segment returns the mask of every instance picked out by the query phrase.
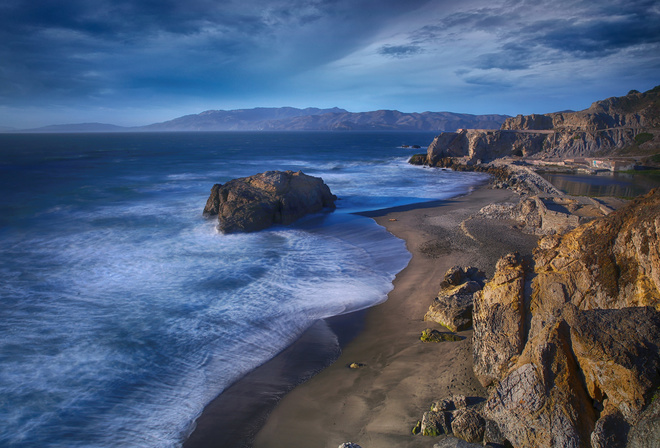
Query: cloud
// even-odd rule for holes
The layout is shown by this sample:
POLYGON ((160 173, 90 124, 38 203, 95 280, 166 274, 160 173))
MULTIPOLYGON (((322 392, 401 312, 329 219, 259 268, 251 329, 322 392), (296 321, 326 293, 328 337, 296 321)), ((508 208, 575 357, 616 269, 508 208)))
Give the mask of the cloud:
POLYGON ((387 56, 399 58, 404 58, 413 56, 422 52, 423 51, 421 47, 417 45, 384 45, 378 49, 378 53, 384 56, 387 56))

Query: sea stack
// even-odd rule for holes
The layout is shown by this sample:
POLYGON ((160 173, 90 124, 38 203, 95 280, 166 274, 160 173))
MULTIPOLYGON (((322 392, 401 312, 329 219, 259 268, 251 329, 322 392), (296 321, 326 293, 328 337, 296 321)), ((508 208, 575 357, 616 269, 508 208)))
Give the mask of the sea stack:
POLYGON ((325 208, 334 209, 336 197, 322 179, 304 174, 300 171, 295 172, 290 171, 269 171, 251 176, 232 180, 224 184, 216 184, 212 187, 210 196, 203 211, 205 217, 218 217, 218 229, 224 233, 259 231, 276 224, 287 225, 308 214, 319 212, 325 208))

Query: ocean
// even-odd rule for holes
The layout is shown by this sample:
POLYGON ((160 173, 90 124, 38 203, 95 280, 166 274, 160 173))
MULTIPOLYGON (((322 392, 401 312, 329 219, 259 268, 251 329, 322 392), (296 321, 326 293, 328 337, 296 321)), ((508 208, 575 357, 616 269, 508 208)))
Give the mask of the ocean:
POLYGON ((284 349, 317 320, 370 307, 385 300, 395 275, 407 265, 410 257, 403 243, 360 212, 462 195, 484 180, 484 175, 425 168, 406 164, 411 154, 424 151, 433 138, 433 133, 367 132, 248 133, 0 134, 0 447, 178 447, 186 438, 205 405, 231 384, 284 349), (201 217, 212 184, 265 171, 288 169, 323 178, 338 198, 336 211, 309 216, 288 227, 275 227, 258 233, 223 235, 216 231, 216 222, 201 217), (403 148, 416 143, 423 149, 403 148))

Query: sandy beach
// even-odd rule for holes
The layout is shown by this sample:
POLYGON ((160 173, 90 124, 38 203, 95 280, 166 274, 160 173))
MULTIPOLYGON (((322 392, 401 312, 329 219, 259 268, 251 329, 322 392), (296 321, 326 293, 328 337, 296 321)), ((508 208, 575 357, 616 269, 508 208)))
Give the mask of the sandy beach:
POLYGON ((486 204, 517 201, 517 195, 508 190, 495 190, 482 187, 468 195, 449 200, 375 212, 370 215, 397 237, 404 239, 413 256, 409 264, 395 279, 394 287, 386 302, 367 311, 363 331, 347 345, 336 362, 285 396, 271 414, 253 442, 256 448, 281 447, 335 447, 348 440, 364 447, 429 447, 434 439, 410 434, 412 428, 434 401, 453 394, 462 394, 477 399, 486 395, 472 373, 471 331, 460 332, 463 341, 434 344, 421 343, 419 336, 426 327, 442 329, 438 324, 423 321, 423 317, 438 289, 446 270, 455 265, 471 265, 480 268, 491 276, 498 257, 512 250, 531 252, 536 242, 536 237, 523 234, 512 227, 512 222, 471 218, 486 204), (346 367, 353 362, 365 364, 360 370, 346 367))
POLYGON ((426 327, 447 331, 436 323, 423 321, 423 317, 436 294, 447 270, 456 265, 477 267, 491 277, 498 257, 514 250, 530 253, 537 239, 514 228, 511 221, 479 218, 475 216, 485 204, 517 202, 519 195, 509 190, 490 189, 484 185, 467 195, 451 199, 365 213, 405 242, 413 257, 407 267, 397 275, 387 301, 364 311, 323 321, 314 326, 294 345, 232 386, 206 408, 197 422, 197 427, 185 444, 185 448, 231 447, 335 447, 348 440, 364 447, 429 447, 434 439, 410 434, 412 428, 434 401, 457 393, 478 400, 486 394, 472 374, 471 330, 461 332, 462 341, 431 344, 421 342, 418 337, 426 327), (349 369, 351 362, 364 364, 361 369, 349 369), (334 334, 339 337, 340 355, 334 334))

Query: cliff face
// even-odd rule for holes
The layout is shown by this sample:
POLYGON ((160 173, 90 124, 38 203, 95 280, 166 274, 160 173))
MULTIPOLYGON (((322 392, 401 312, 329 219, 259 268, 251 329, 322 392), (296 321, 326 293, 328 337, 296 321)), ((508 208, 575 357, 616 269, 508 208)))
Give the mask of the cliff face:
POLYGON ((614 213, 581 226, 561 237, 555 236, 542 238, 532 260, 523 260, 520 256, 510 255, 501 260, 493 278, 474 298, 474 371, 482 384, 495 386, 485 406, 485 415, 497 422, 506 438, 516 447, 539 446, 624 446, 629 428, 637 424, 660 383, 660 191, 655 190, 614 213))
POLYGON ((624 97, 611 98, 593 103, 589 109, 577 112, 563 112, 540 115, 534 114, 526 116, 520 115, 507 119, 502 125, 500 130, 472 130, 440 134, 429 147, 427 155, 427 163, 434 166, 440 158, 451 157, 464 157, 468 163, 485 162, 506 156, 570 157, 599 156, 627 148, 639 146, 643 150, 649 151, 660 148, 660 86, 644 93, 632 92, 624 97), (653 137, 650 141, 638 142, 634 138, 641 133, 648 133, 653 137))

